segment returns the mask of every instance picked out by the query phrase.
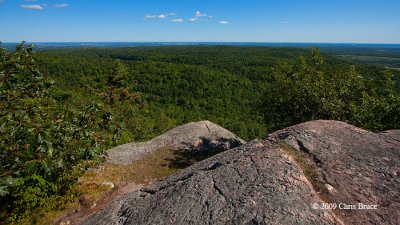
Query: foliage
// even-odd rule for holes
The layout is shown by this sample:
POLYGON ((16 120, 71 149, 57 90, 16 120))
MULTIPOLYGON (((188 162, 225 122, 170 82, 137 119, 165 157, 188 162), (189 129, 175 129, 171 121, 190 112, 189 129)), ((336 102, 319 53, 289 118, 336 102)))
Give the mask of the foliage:
MULTIPOLYGON (((264 124, 268 123, 268 132, 280 127, 272 124, 281 122, 278 114, 278 121, 264 121, 263 94, 269 84, 273 81, 282 61, 295 62, 301 55, 306 67, 310 68, 315 67, 310 64, 312 57, 307 50, 290 48, 211 46, 178 46, 176 47, 156 47, 73 49, 61 49, 42 52, 38 55, 41 65, 48 70, 56 81, 57 91, 55 98, 70 102, 74 104, 86 101, 105 101, 108 105, 106 98, 99 96, 99 92, 108 97, 110 86, 109 77, 114 73, 117 59, 126 69, 124 86, 131 94, 133 89, 136 95, 140 93, 140 101, 141 109, 137 107, 137 100, 124 100, 112 106, 116 113, 116 119, 125 126, 123 141, 141 141, 150 139, 176 126, 184 123, 206 119, 219 124, 246 140, 265 137, 267 131, 264 124)), ((318 70, 328 77, 340 72, 344 77, 348 71, 342 68, 350 68, 350 64, 329 56, 324 56, 319 63, 318 70)), ((385 76, 384 69, 379 67, 356 65, 353 72, 362 74, 367 79, 379 80, 385 76)), ((389 72, 395 75, 397 87, 400 90, 399 72, 393 70, 389 72)), ((295 66, 286 62, 287 66, 296 70, 295 66)), ((293 94, 296 90, 287 89, 293 94)))
POLYGON ((127 78, 129 73, 128 69, 120 60, 116 60, 113 68, 111 73, 107 76, 106 91, 108 93, 102 93, 100 94, 110 106, 114 106, 115 103, 130 100, 135 100, 139 98, 138 94, 133 93, 128 89, 127 78))
POLYGON ((2 207, 1 214, 14 221, 25 215, 32 213, 35 208, 40 207, 46 210, 51 210, 56 206, 48 205, 49 199, 60 198, 66 195, 69 189, 85 168, 89 165, 87 160, 99 160, 104 149, 117 141, 119 127, 114 124, 112 112, 106 110, 102 105, 95 103, 82 106, 80 110, 65 103, 59 102, 51 96, 53 81, 41 72, 36 62, 32 47, 27 47, 22 44, 18 45, 15 52, 9 53, 2 49, 0 51, 0 170, 0 199, 2 207))
MULTIPOLYGON (((100 90, 107 97, 111 86, 109 81, 111 74, 115 73, 115 60, 119 60, 126 68, 127 74, 124 88, 135 91, 140 93, 141 110, 137 108, 134 100, 125 100, 112 106, 117 113, 118 120, 126 124, 125 136, 137 141, 147 140, 158 135, 178 125, 199 120, 210 120, 230 130, 246 140, 261 138, 266 135, 264 127, 262 114, 256 110, 260 102, 265 85, 271 78, 271 69, 278 58, 292 58, 307 53, 303 50, 293 49, 286 50, 269 48, 213 46, 191 47, 118 48, 112 49, 69 49, 43 52, 39 55, 41 64, 51 72, 62 95, 56 98, 65 98, 69 92, 69 101, 80 101, 87 99, 98 101, 97 94, 100 90)), ((102 101, 106 98, 101 97, 102 101)))
POLYGON ((377 131, 387 129, 399 128, 399 112, 398 108, 400 100, 395 81, 393 79, 393 75, 390 71, 386 71, 379 79, 361 75, 353 65, 346 69, 326 72, 322 67, 323 59, 321 55, 317 49, 313 49, 312 54, 311 63, 302 58, 296 64, 291 64, 287 62, 283 62, 278 66, 274 72, 274 81, 268 84, 266 90, 264 97, 264 104, 263 108, 266 122, 268 129, 272 131, 292 125, 311 120, 320 119, 330 119, 348 122, 360 127, 377 131))

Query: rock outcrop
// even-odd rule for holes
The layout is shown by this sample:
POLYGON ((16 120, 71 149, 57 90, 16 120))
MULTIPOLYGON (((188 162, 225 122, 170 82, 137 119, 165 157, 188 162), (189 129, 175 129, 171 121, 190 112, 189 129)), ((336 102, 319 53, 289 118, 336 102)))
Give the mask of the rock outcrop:
POLYGON ((244 141, 234 134, 227 130, 209 121, 202 121, 198 122, 193 122, 175 128, 147 142, 137 143, 130 143, 113 148, 108 151, 109 158, 108 162, 115 164, 129 164, 138 159, 144 155, 166 147, 178 150, 193 148, 198 148, 221 149, 226 150, 240 145, 246 143, 244 141))
POLYGON ((340 212, 340 216, 350 224, 400 224, 400 131, 396 130, 379 133, 374 133, 360 129, 342 122, 322 121, 315 121, 288 128, 270 135, 267 139, 274 142, 281 140, 298 150, 304 152, 315 162, 321 181, 329 189, 325 196, 326 200, 330 203, 336 203, 338 207, 342 203, 340 212), (358 204, 371 205, 377 205, 376 209, 360 209, 360 207, 369 207, 358 204))
POLYGON ((159 182, 128 194, 87 220, 85 224, 250 224, 400 224, 400 131, 390 131, 377 134, 360 129, 342 122, 330 121, 314 121, 287 128, 269 135, 265 140, 252 142, 211 157, 159 182))

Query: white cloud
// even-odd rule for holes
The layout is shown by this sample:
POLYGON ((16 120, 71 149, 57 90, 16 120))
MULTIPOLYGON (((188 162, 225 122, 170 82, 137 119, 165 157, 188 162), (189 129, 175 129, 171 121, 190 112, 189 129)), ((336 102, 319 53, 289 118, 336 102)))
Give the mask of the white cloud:
POLYGON ((165 14, 153 15, 148 15, 144 16, 144 19, 165 19, 170 16, 175 16, 178 14, 174 13, 169 13, 165 14))
POLYGON ((227 21, 222 21, 224 20, 220 21, 219 20, 219 24, 226 25, 230 23, 227 21))
POLYGON ((45 8, 41 5, 21 5, 21 8, 33 10, 42 10, 45 8))
POLYGON ((209 20, 213 18, 213 16, 203 13, 202 12, 198 10, 197 12, 196 10, 194 17, 190 18, 189 19, 190 22, 201 21, 205 21, 209 20))
POLYGON ((180 18, 176 19, 172 19, 172 22, 176 23, 180 23, 184 22, 184 20, 180 18))
POLYGON ((199 11, 196 11, 195 16, 198 17, 206 17, 207 15, 208 14, 204 14, 199 11))
POLYGON ((67 4, 56 4, 54 5, 53 6, 53 7, 58 8, 64 8, 70 6, 67 4))
POLYGON ((154 19, 159 17, 156 15, 147 15, 143 18, 146 19, 154 19))
POLYGON ((289 24, 289 22, 287 21, 282 21, 281 24, 289 24))

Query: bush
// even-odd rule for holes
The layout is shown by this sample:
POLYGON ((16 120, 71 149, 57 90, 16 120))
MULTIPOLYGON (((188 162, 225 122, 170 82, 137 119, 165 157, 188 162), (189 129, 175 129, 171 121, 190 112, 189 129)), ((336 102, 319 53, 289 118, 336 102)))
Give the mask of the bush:
POLYGON ((342 71, 335 71, 332 73, 326 73, 323 68, 323 58, 317 49, 312 49, 312 62, 307 62, 303 56, 297 63, 293 64, 286 62, 281 62, 274 71, 274 81, 268 84, 264 95, 263 112, 268 131, 274 131, 289 126, 311 120, 322 119, 328 119, 344 121, 363 128, 375 131, 389 129, 400 128, 399 120, 400 116, 399 107, 400 99, 393 76, 390 71, 385 71, 383 77, 375 78, 363 76, 352 66, 342 71))
POLYGON ((53 210, 56 206, 47 204, 49 199, 60 198, 66 195, 84 169, 89 166, 89 162, 94 162, 100 160, 104 154, 104 149, 115 142, 119 133, 119 127, 113 123, 112 113, 100 104, 90 104, 77 109, 69 106, 66 102, 58 103, 51 93, 53 82, 41 72, 36 63, 32 47, 27 47, 22 44, 17 47, 15 52, 10 53, 0 48, 0 199, 2 207, 0 215, 11 220, 19 219, 28 214, 39 207, 45 210, 53 210))

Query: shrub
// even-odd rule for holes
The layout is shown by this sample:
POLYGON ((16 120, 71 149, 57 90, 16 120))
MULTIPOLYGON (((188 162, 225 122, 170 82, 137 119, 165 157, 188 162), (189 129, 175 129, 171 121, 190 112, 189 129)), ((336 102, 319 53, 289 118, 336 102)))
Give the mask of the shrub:
POLYGON ((303 56, 297 63, 282 62, 274 69, 274 81, 268 84, 264 95, 263 112, 268 131, 274 131, 289 126, 311 120, 322 119, 330 119, 344 121, 363 128, 378 131, 386 129, 400 128, 399 120, 400 116, 399 106, 400 99, 393 76, 390 71, 385 71, 383 76, 378 79, 361 75, 354 66, 345 69, 340 71, 338 70, 328 74, 323 68, 323 58, 317 49, 313 49, 312 52, 311 62, 307 62, 303 56))
POLYGON ((100 160, 104 154, 105 147, 113 144, 118 137, 119 127, 113 123, 112 113, 100 104, 93 103, 80 108, 68 106, 66 102, 60 103, 51 95, 53 82, 48 76, 44 75, 36 63, 34 53, 31 46, 27 47, 23 44, 16 46, 16 51, 11 53, 0 48, 0 199, 2 207, 0 215, 11 220, 19 219, 30 213, 38 207, 48 210, 52 210, 57 206, 49 205, 48 199, 61 198, 67 194, 69 189, 76 181, 79 176, 90 163, 100 160))

